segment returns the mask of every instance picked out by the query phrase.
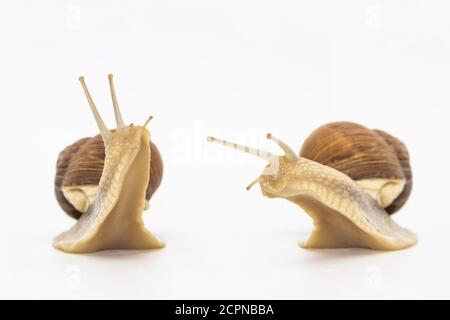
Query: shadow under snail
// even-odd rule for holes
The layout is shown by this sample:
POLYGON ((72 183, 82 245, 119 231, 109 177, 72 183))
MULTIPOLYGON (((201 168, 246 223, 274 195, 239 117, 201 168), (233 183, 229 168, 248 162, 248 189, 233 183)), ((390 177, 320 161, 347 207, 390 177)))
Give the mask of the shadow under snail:
POLYGON ((117 128, 111 131, 105 125, 95 105, 82 76, 79 79, 101 134, 91 138, 81 139, 64 149, 58 157, 55 181, 55 195, 62 209, 77 221, 74 226, 54 239, 54 247, 63 251, 73 253, 86 253, 109 249, 145 249, 160 248, 165 245, 145 228, 142 218, 143 211, 149 207, 148 202, 161 183, 163 172, 163 165, 160 153, 150 139, 150 134, 146 127, 152 116, 141 126, 125 125, 120 111, 113 83, 113 76, 109 74, 109 81, 117 128))
POLYGON ((391 214, 400 209, 405 203, 411 192, 412 186, 412 176, 408 152, 405 145, 399 140, 380 130, 372 130, 358 124, 347 122, 336 122, 327 124, 315 130, 306 140, 298 156, 288 145, 268 133, 267 138, 275 142, 284 152, 283 156, 214 138, 208 136, 208 142, 215 142, 259 157, 269 162, 262 175, 248 186, 248 190, 256 184, 260 185, 263 195, 270 198, 284 198, 299 206, 313 219, 314 229, 308 238, 299 245, 305 248, 333 248, 360 247, 378 250, 398 250, 410 247, 417 243, 417 238, 414 233, 400 226, 391 218, 391 214))

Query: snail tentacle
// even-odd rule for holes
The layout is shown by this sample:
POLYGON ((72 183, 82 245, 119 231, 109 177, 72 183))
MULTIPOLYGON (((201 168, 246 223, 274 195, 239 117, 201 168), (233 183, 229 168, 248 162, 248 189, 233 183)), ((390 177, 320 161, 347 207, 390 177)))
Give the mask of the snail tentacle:
POLYGON ((123 120, 119 106, 113 81, 113 74, 109 74, 108 77, 110 89, 112 100, 114 111, 116 122, 117 129, 119 129, 125 127, 125 124, 123 120))
MULTIPOLYGON (((148 200, 160 184, 162 175, 162 163, 159 153, 150 140, 150 133, 146 128, 132 125, 105 132, 106 128, 93 102, 82 77, 80 79, 97 123, 101 132, 101 136, 82 140, 73 147, 65 148, 67 152, 75 152, 70 155, 62 153, 60 157, 55 189, 58 201, 62 204, 64 210, 78 219, 74 226, 54 239, 53 246, 63 251, 73 253, 85 253, 111 249, 146 249, 161 248, 165 245, 145 228, 142 216, 143 211, 148 207, 148 200), (156 164, 151 160, 154 153, 156 164)), ((116 119, 120 127, 121 119, 120 114, 116 119)))
MULTIPOLYGON (((309 238, 300 245, 306 248, 326 248, 359 247, 381 250, 398 250, 410 247, 417 243, 417 238, 414 233, 398 225, 385 210, 383 205, 389 205, 392 195, 399 195, 404 185, 403 176, 400 165, 396 161, 395 155, 390 148, 384 141, 379 141, 375 133, 368 133, 360 126, 355 129, 365 134, 359 134, 357 139, 369 137, 375 139, 371 146, 376 146, 384 150, 368 149, 362 160, 372 157, 380 161, 384 160, 379 154, 386 154, 386 159, 387 172, 375 173, 377 178, 369 181, 354 180, 347 174, 327 165, 296 155, 289 146, 270 134, 266 136, 277 143, 284 151, 286 155, 277 157, 276 161, 271 158, 265 159, 278 164, 274 172, 267 169, 271 166, 266 167, 262 175, 253 181, 247 189, 258 183, 264 196, 271 198, 283 198, 299 206, 313 219, 314 228, 309 238), (379 184, 378 177, 385 178, 379 184), (368 192, 369 188, 374 189, 372 193, 368 192)), ((318 141, 307 141, 301 154, 305 153, 325 157, 323 149, 328 152, 327 147, 334 151, 334 138, 326 141, 321 140, 325 145, 320 145, 318 141)), ((216 142, 249 153, 254 149, 211 137, 208 141, 216 142)), ((369 170, 357 155, 355 157, 347 151, 355 165, 362 166, 363 174, 359 176, 367 179, 369 170)), ((338 159, 346 169, 353 173, 358 172, 349 166, 347 158, 343 157, 338 159)), ((327 136, 336 132, 326 127, 325 133, 327 136)), ((337 132, 336 136, 341 137, 342 133, 337 132)), ((349 125, 353 130, 355 125, 349 125)))
POLYGON ((103 139, 105 145, 110 143, 111 138, 111 133, 105 124, 99 113, 90 93, 88 89, 83 76, 80 76, 79 79, 86 97, 89 105, 93 114, 103 139))

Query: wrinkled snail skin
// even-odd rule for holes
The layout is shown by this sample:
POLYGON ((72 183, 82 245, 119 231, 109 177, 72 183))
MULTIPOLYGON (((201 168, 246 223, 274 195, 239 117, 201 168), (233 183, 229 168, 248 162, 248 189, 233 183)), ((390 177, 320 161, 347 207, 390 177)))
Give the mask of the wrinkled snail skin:
MULTIPOLYGON (((55 195, 60 206, 71 217, 77 219, 93 204, 103 170, 105 158, 105 149, 101 134, 90 138, 84 138, 79 140, 65 148, 60 154, 57 161, 55 180, 55 195)), ((151 154, 150 171, 151 172, 148 187, 146 193, 146 202, 150 200, 161 184, 163 173, 163 165, 162 158, 158 149, 154 143, 150 141, 150 150, 151 154)))
POLYGON ((381 130, 372 130, 358 124, 350 122, 334 122, 323 125, 312 132, 302 145, 299 155, 303 157, 333 168, 347 175, 376 200, 388 213, 392 214, 399 210, 406 202, 412 190, 412 174, 409 162, 409 156, 406 146, 398 139, 381 130))
POLYGON ((417 241, 414 234, 395 223, 386 212, 353 181, 349 177, 334 169, 300 157, 296 162, 290 163, 280 158, 280 167, 282 172, 279 179, 286 179, 283 189, 274 189, 272 185, 280 185, 279 181, 263 176, 261 177, 260 184, 263 194, 272 198, 284 198, 303 208, 314 221, 314 229, 310 237, 300 245, 307 248, 323 248, 362 247, 380 250, 394 250, 403 249, 414 245, 417 241))
MULTIPOLYGON (((110 249, 132 249, 136 250, 160 248, 165 245, 145 228, 142 218, 142 214, 146 206, 146 194, 148 189, 151 172, 150 166, 151 160, 150 133, 144 126, 124 125, 117 106, 115 110, 118 127, 113 133, 107 129, 99 115, 84 83, 84 79, 80 78, 91 108, 98 124, 104 144, 105 153, 104 164, 93 203, 82 213, 74 226, 54 239, 53 246, 63 251, 71 253, 86 253, 110 249)), ((72 151, 80 146, 75 145, 72 151)), ((76 202, 76 197, 71 200, 76 202)))
POLYGON ((270 162, 261 176, 256 179, 248 188, 249 188, 258 182, 264 196, 271 198, 284 198, 299 206, 313 219, 314 228, 308 239, 300 244, 304 248, 336 248, 357 247, 368 248, 376 250, 398 250, 410 247, 417 243, 416 235, 410 231, 399 226, 379 204, 353 180, 345 174, 330 167, 296 155, 289 147, 278 139, 269 134, 268 138, 276 142, 285 152, 285 156, 278 156, 265 151, 250 148, 210 137, 208 141, 215 142, 249 153, 256 155, 270 162))

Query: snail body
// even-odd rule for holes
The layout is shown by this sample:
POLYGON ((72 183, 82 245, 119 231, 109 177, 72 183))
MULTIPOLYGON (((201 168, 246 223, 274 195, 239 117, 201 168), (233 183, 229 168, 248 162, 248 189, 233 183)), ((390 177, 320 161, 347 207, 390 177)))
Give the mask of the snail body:
MULTIPOLYGON (((57 161, 57 167, 55 179, 55 195, 60 206, 67 214, 73 218, 78 219, 94 202, 100 180, 103 172, 105 157, 105 149, 101 134, 93 137, 85 138, 80 139, 71 145, 65 148, 60 154, 57 161)), ((150 167, 150 177, 146 193, 146 208, 148 208, 148 203, 161 184, 163 172, 163 162, 159 151, 155 144, 150 141, 150 152, 151 156, 150 167)))
POLYGON ((331 167, 347 175, 351 178, 384 208, 389 214, 393 214, 405 204, 412 190, 412 173, 409 161, 409 156, 406 146, 398 139, 381 130, 372 130, 358 124, 350 122, 334 122, 322 126, 313 131, 307 138, 303 144, 299 154, 300 156, 331 167))
POLYGON ((148 200, 160 184, 162 173, 162 160, 155 146, 151 143, 150 134, 146 127, 148 120, 143 126, 125 125, 118 106, 111 75, 109 75, 110 85, 117 125, 117 130, 109 131, 99 114, 82 77, 80 81, 100 131, 100 136, 82 139, 65 149, 59 156, 55 181, 55 191, 57 199, 64 211, 78 220, 74 226, 54 239, 53 246, 63 251, 73 253, 84 253, 110 249, 145 249, 160 248, 165 245, 145 228, 141 215, 148 204, 148 200), (154 154, 156 162, 152 164, 154 154), (151 180, 153 174, 156 179, 151 180))
POLYGON ((311 135, 298 155, 287 145, 270 134, 266 137, 278 144, 284 152, 283 156, 209 137, 208 141, 217 143, 259 156, 269 162, 262 175, 249 185, 248 189, 259 183, 263 195, 270 198, 283 198, 299 206, 313 219, 314 228, 309 238, 299 245, 306 248, 333 248, 360 247, 378 250, 398 250, 410 247, 417 243, 417 238, 414 233, 398 225, 389 214, 398 210, 405 202, 411 190, 412 178, 408 161, 402 158, 397 158, 398 153, 406 158, 407 153, 406 148, 402 149, 400 144, 390 145, 396 140, 389 135, 381 135, 365 132, 367 140, 358 147, 362 132, 370 129, 351 123, 334 123, 325 126, 311 135), (339 148, 335 149, 336 138, 332 134, 339 134, 346 137, 342 140, 353 147, 346 151, 339 148), (358 129, 356 135, 349 134, 348 129, 358 129), (340 171, 333 167, 344 168, 346 173, 340 171), (305 155, 316 158, 316 160, 307 159, 305 155), (333 155, 326 156, 330 149, 333 155), (379 155, 388 154, 376 160, 379 155), (384 141, 389 137, 389 143, 384 141), (332 130, 343 131, 337 133, 332 130), (325 163, 318 163, 320 159, 325 163))

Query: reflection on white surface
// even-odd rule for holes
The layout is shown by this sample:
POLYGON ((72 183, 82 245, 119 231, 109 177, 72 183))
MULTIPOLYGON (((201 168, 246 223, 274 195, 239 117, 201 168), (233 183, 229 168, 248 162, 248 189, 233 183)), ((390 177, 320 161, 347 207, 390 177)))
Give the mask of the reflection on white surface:
POLYGON ((0 65, 0 108, 2 153, 0 167, 2 204, 0 230, 0 298, 289 298, 449 298, 449 217, 447 205, 449 173, 450 65, 450 3, 414 1, 281 1, 180 1, 102 1, 90 2, 46 0, 34 3, 17 1, 0 4, 0 30, 2 42, 0 65), (306 251, 296 245, 312 229, 310 220, 301 210, 284 201, 264 199, 256 188, 246 193, 245 186, 263 171, 264 163, 250 156, 224 151, 206 144, 206 135, 225 137, 253 146, 276 150, 263 136, 270 131, 297 148, 312 130, 328 121, 349 120, 386 131, 402 139, 410 149, 415 185, 409 202, 395 217, 401 225, 419 233, 419 245, 406 251, 383 253, 364 250, 306 251), (67 255, 52 249, 51 238, 74 223, 58 206, 52 191, 57 153, 80 137, 98 134, 76 77, 82 74, 89 76, 98 106, 108 124, 114 124, 106 79, 108 72, 114 72, 120 92, 119 98, 130 122, 139 122, 151 113, 156 117, 149 127, 165 161, 165 177, 145 216, 146 223, 167 245, 166 249, 148 252, 105 252, 88 255, 67 255))

